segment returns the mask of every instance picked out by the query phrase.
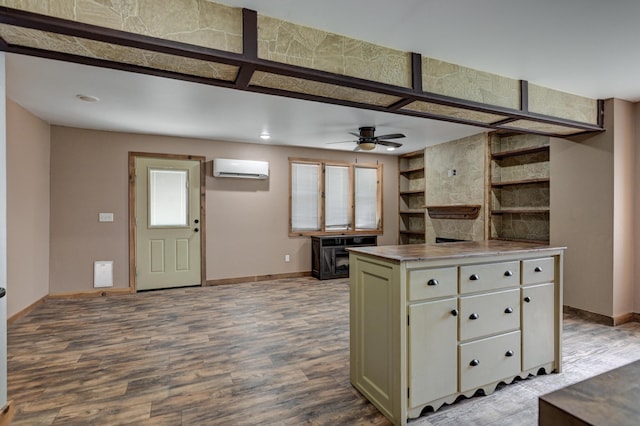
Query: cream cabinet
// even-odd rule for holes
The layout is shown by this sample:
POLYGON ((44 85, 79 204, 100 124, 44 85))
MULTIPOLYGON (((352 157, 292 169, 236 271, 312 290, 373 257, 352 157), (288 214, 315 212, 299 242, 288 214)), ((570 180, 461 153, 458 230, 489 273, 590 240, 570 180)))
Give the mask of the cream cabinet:
POLYGON ((453 403, 459 395, 472 396, 479 388, 490 394, 500 382, 510 383, 514 378, 537 374, 543 370, 548 373, 561 370, 562 276, 563 248, 491 240, 467 243, 359 248, 350 251, 351 321, 351 383, 396 425, 405 425, 408 418, 418 417, 429 406, 436 410, 446 403, 453 403))

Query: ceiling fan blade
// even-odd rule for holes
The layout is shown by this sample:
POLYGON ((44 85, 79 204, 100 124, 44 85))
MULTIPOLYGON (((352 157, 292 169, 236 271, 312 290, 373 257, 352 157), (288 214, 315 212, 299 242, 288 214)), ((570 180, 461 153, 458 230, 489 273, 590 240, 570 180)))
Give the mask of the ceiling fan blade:
POLYGON ((397 148, 401 147, 403 145, 400 143, 395 142, 380 140, 377 141, 378 144, 387 146, 397 148))
POLYGON ((397 133, 393 134, 389 134, 385 135, 377 136, 377 139, 391 139, 402 138, 407 137, 403 134, 397 133))
POLYGON ((350 134, 358 138, 362 137, 361 136, 360 134, 352 132, 347 132, 350 134))

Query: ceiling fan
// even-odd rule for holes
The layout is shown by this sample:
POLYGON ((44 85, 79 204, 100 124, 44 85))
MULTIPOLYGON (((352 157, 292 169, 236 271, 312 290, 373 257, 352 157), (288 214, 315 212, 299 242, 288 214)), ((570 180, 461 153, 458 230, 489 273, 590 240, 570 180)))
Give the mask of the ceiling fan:
POLYGON ((400 133, 388 134, 379 136, 375 136, 375 126, 364 126, 359 128, 359 133, 349 132, 351 134, 357 137, 359 139, 355 141, 357 145, 356 150, 373 150, 378 145, 382 145, 393 148, 399 148, 403 144, 386 140, 387 139, 394 139, 403 138, 406 136, 400 133))

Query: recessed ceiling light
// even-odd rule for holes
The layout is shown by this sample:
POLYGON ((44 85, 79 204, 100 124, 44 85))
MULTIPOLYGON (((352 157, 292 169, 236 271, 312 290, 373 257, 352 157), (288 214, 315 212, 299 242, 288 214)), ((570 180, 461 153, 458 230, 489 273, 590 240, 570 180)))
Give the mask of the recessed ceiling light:
POLYGON ((261 139, 264 140, 269 140, 271 136, 267 133, 262 133, 260 136, 261 139))
POLYGON ((78 99, 82 101, 96 103, 94 102, 98 102, 101 100, 99 98, 94 96, 81 94, 77 94, 76 97, 78 99))

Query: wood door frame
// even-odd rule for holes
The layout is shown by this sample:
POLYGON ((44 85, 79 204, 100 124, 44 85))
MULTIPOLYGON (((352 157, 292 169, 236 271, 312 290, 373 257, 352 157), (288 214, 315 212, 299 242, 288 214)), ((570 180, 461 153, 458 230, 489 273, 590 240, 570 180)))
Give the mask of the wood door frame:
POLYGON ((206 286, 206 174, 205 165, 206 157, 193 155, 163 154, 159 153, 133 152, 130 151, 128 159, 129 189, 129 288, 132 293, 136 292, 136 214, 136 195, 135 162, 136 158, 152 158, 174 160, 192 160, 200 162, 200 234, 200 276, 201 286, 206 286))

